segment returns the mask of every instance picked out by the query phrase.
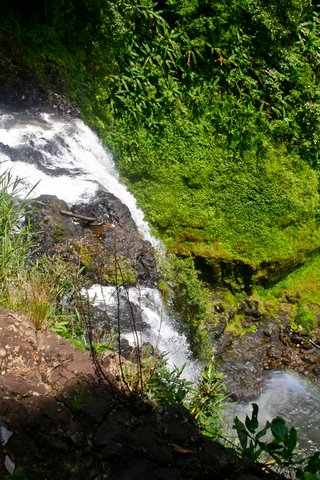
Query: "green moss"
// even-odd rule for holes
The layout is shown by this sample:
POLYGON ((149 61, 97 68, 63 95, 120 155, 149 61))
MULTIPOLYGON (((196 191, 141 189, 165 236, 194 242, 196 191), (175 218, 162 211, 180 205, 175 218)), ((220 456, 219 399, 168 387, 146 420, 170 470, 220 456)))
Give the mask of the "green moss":
POLYGON ((54 226, 53 224, 52 230, 50 233, 50 235, 53 241, 56 242, 61 242, 66 240, 67 238, 67 234, 64 227, 62 225, 56 224, 54 226))
POLYGON ((79 256, 79 260, 82 266, 84 266, 89 273, 93 273, 103 285, 132 285, 136 283, 137 279, 136 273, 130 260, 120 256, 111 256, 106 254, 103 242, 95 236, 89 235, 78 241, 73 242, 73 246, 79 256))
POLYGON ((311 305, 307 305, 299 304, 297 310, 295 321, 293 326, 297 329, 305 332, 310 333, 319 325, 317 317, 311 305))
POLYGON ((105 253, 105 249, 103 243, 98 239, 94 236, 89 235, 79 240, 75 240, 72 245, 78 255, 80 264, 85 267, 87 271, 92 272, 96 272, 98 269, 100 264, 107 260, 105 253))
POLYGON ((165 285, 168 303, 169 308, 175 307, 175 312, 180 318, 177 327, 185 333, 196 354, 201 358, 210 358, 212 354, 210 344, 210 338, 206 329, 206 325, 210 319, 209 301, 210 295, 209 291, 205 290, 197 275, 193 262, 191 258, 179 258, 171 254, 163 261, 160 269, 161 281, 160 285, 165 285))
POLYGON ((127 259, 122 257, 118 257, 117 259, 110 262, 102 267, 99 272, 103 280, 103 283, 109 285, 135 285, 137 281, 136 273, 133 268, 130 261, 127 259))

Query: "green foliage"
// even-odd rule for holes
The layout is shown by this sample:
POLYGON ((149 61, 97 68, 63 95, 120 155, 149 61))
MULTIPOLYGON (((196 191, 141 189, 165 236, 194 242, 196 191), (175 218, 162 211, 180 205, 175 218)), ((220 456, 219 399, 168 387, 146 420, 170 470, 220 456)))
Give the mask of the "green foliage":
POLYGON ((314 253, 301 265, 297 267, 291 272, 284 276, 276 283, 267 289, 260 287, 255 288, 255 294, 266 307, 269 312, 273 315, 277 315, 277 312, 282 311, 286 315, 290 322, 292 328, 310 335, 319 326, 318 315, 320 304, 319 296, 320 280, 320 257, 318 253, 314 253))
POLYGON ((223 413, 224 403, 227 398, 226 390, 222 374, 218 372, 216 367, 213 363, 209 362, 203 369, 201 379, 196 388, 192 391, 188 397, 186 404, 187 407, 195 418, 203 434, 210 438, 217 438, 223 433, 223 413))
POLYGON ((116 286, 125 285, 135 285, 137 280, 136 273, 133 268, 131 263, 128 259, 121 257, 116 257, 113 261, 102 267, 101 272, 103 278, 104 284, 108 284, 116 286))
POLYGON ((261 430, 257 431, 259 426, 258 415, 258 404, 252 404, 253 410, 251 418, 246 415, 245 423, 241 422, 236 416, 234 423, 234 427, 237 432, 242 450, 242 455, 255 461, 260 459, 263 454, 267 454, 266 463, 271 457, 282 467, 287 467, 292 464, 294 451, 297 445, 297 435, 296 431, 293 427, 289 430, 283 418, 279 417, 274 418, 271 422, 267 421, 265 425, 261 430), (271 433, 273 437, 271 441, 265 441, 263 440, 267 433, 271 433))
POLYGON ((23 224, 25 209, 28 201, 26 195, 24 199, 19 199, 24 190, 19 179, 12 176, 11 172, 7 170, 0 175, 0 280, 5 290, 7 283, 7 279, 13 275, 17 275, 26 263, 29 250, 34 245, 31 232, 29 226, 23 224))
MULTIPOLYGON (((37 330, 45 329, 49 327, 53 330, 65 336, 76 337, 80 334, 83 329, 77 320, 71 300, 82 286, 81 272, 75 265, 65 262, 57 256, 51 257, 42 256, 35 261, 33 265, 29 264, 22 265, 18 272, 10 273, 7 278, 7 287, 0 297, 0 304, 5 307, 14 310, 27 314, 37 330)), ((30 257, 34 252, 32 249, 27 252, 30 257)))
POLYGON ((297 478, 301 480, 317 480, 319 479, 320 467, 320 453, 316 451, 316 453, 307 459, 306 463, 303 468, 298 468, 297 471, 297 478))
POLYGON ((193 262, 191 258, 179 258, 172 255, 167 257, 165 264, 162 265, 162 276, 169 286, 169 305, 179 314, 180 320, 177 325, 177 328, 181 328, 186 334, 188 339, 194 350, 199 356, 205 358, 210 353, 209 340, 205 327, 209 318, 209 292, 204 289, 201 282, 198 278, 193 262))
POLYGON ((201 379, 197 385, 184 379, 183 374, 184 367, 180 369, 176 367, 169 369, 164 355, 156 358, 145 358, 142 365, 145 376, 144 385, 144 392, 151 398, 161 405, 172 405, 178 403, 183 404, 195 418, 203 434, 212 439, 217 438, 221 435, 223 428, 223 417, 222 413, 224 406, 224 402, 227 397, 222 373, 218 373, 216 366, 210 361, 202 370, 201 379))
POLYGON ((75 314, 71 299, 76 297, 82 286, 81 271, 77 267, 62 260, 58 257, 39 257, 36 261, 37 240, 25 218, 25 211, 30 202, 28 198, 32 190, 21 199, 23 189, 20 180, 12 176, 11 172, 7 170, 0 175, 0 279, 2 287, 0 298, 0 306, 27 314, 37 331, 49 327, 70 338, 77 339, 83 332, 83 326, 75 314))
POLYGON ((256 265, 260 262, 284 261, 290 258, 305 255, 319 243, 319 231, 316 218, 318 197, 318 184, 317 177, 308 166, 297 157, 292 157, 285 152, 266 147, 260 160, 256 156, 256 152, 248 150, 241 155, 230 154, 218 144, 214 144, 200 128, 187 123, 183 126, 173 120, 159 138, 153 139, 138 130, 136 138, 119 153, 122 169, 133 181, 133 189, 151 222, 157 226, 168 246, 178 254, 199 256, 209 259, 240 260, 256 265), (139 158, 148 158, 140 163, 139 158), (162 158, 160 166, 157 158, 162 158))
POLYGON ((295 472, 295 478, 304 479, 316 479, 320 477, 314 475, 320 472, 320 456, 319 452, 305 459, 298 459, 296 455, 297 439, 297 433, 294 427, 289 428, 283 418, 277 417, 268 422, 260 429, 258 414, 259 410, 258 405, 253 403, 252 405, 253 409, 251 418, 247 415, 244 423, 236 416, 233 427, 237 432, 241 448, 240 453, 242 457, 247 458, 256 462, 258 461, 262 462, 266 465, 273 465, 273 468, 283 474, 295 472))
POLYGON ((171 250, 180 255, 202 257, 212 266, 222 261, 244 262, 257 269, 256 281, 265 279, 260 270, 273 270, 272 282, 286 271, 289 263, 298 264, 319 247, 318 192, 320 112, 319 107, 319 8, 314 2, 298 0, 259 2, 255 0, 185 1, 120 0, 60 0, 46 3, 47 7, 15 8, 5 0, 2 34, 7 39, 14 32, 17 48, 9 50, 13 58, 24 56, 26 63, 37 72, 43 85, 51 86, 48 70, 66 86, 71 98, 79 104, 86 117, 116 154, 118 164, 148 218, 171 250))
POLYGON ((296 325, 298 329, 304 329, 302 330, 308 333, 312 332, 318 325, 318 321, 315 312, 303 305, 299 304, 298 305, 297 312, 295 321, 295 325, 296 325))
POLYGON ((80 264, 85 268, 86 272, 93 273, 95 277, 104 285, 131 285, 135 284, 137 280, 135 271, 133 266, 133 262, 121 256, 107 253, 103 242, 101 239, 94 236, 89 236, 73 242, 73 246, 79 257, 80 264))
POLYGON ((85 406, 84 395, 85 393, 84 388, 79 387, 74 390, 66 399, 66 403, 69 408, 74 412, 80 412, 84 410, 85 406))
POLYGON ((169 370, 166 359, 164 355, 154 358, 144 359, 143 370, 146 371, 146 359, 148 366, 146 379, 144 383, 144 392, 151 398, 161 405, 172 405, 178 403, 183 403, 186 396, 192 388, 192 383, 183 378, 183 373, 184 367, 181 368, 175 367, 169 370))

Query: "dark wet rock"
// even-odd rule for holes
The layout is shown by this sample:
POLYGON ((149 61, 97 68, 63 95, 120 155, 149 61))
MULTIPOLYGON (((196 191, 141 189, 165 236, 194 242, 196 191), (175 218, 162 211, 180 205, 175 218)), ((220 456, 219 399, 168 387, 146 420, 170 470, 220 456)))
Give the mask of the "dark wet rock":
POLYGON ((213 325, 209 325, 207 329, 210 334, 214 338, 216 339, 221 337, 223 334, 227 325, 227 321, 225 317, 221 316, 217 317, 219 318, 215 318, 215 322, 213 325))
POLYGON ((44 102, 46 95, 44 89, 41 89, 34 75, 29 71, 20 66, 12 65, 10 61, 2 59, 0 63, 0 103, 8 105, 17 105, 27 107, 35 106, 41 102, 44 102))
POLYGON ((43 195, 32 202, 31 209, 28 218, 32 226, 37 233, 40 243, 38 254, 45 253, 49 255, 57 254, 68 260, 85 267, 87 275, 93 283, 99 283, 103 285, 121 283, 132 285, 137 282, 141 285, 155 286, 157 280, 156 261, 152 245, 143 239, 131 217, 128 207, 113 195, 107 192, 100 192, 96 199, 87 204, 81 204, 70 207, 63 201, 54 196, 43 195), (94 223, 62 214, 61 211, 69 211, 88 217, 95 218, 94 223))
POLYGON ((74 207, 81 214, 95 217, 96 221, 91 226, 91 230, 102 240, 105 251, 105 255, 114 260, 124 259, 128 261, 130 266, 134 271, 140 284, 150 284, 155 285, 157 280, 156 263, 153 248, 149 242, 144 240, 138 231, 129 211, 128 207, 113 195, 107 192, 99 192, 96 199, 88 204, 81 204, 74 207))
MULTIPOLYGON (((55 65, 47 63, 46 68, 47 79, 46 86, 41 85, 35 74, 33 73, 19 60, 18 64, 11 57, 8 50, 8 58, 3 57, 0 61, 0 103, 7 107, 35 109, 39 107, 60 113, 66 115, 70 114, 75 115, 79 115, 79 110, 66 98, 66 91, 59 71, 55 65)), ((7 39, 8 47, 11 39, 7 39)))
POLYGON ((181 442, 187 439, 192 441, 194 436, 198 433, 198 428, 195 420, 191 416, 187 415, 186 416, 187 412, 186 408, 179 404, 168 407, 163 410, 162 423, 162 428, 168 438, 172 441, 176 441, 181 442))
POLYGON ((68 452, 75 448, 80 448, 84 441, 83 433, 81 425, 67 407, 52 397, 34 396, 23 401, 19 410, 14 417, 16 425, 19 425, 20 435, 19 441, 23 441, 28 444, 33 443, 35 450, 41 444, 41 448, 58 450, 64 452, 68 452))
POLYGON ((239 337, 233 337, 230 333, 226 339, 224 335, 213 341, 215 352, 215 359, 220 364, 220 370, 226 375, 225 380, 228 390, 234 399, 247 401, 253 399, 259 395, 267 372, 271 370, 281 370, 287 368, 307 376, 311 380, 315 379, 319 374, 317 367, 320 359, 320 350, 315 347, 306 336, 293 330, 283 317, 281 322, 269 317, 256 324, 252 319, 246 319, 246 326, 256 325, 256 330, 239 337))
POLYGON ((238 308, 237 313, 239 314, 243 314, 247 317, 250 317, 257 320, 261 319, 263 317, 263 313, 260 311, 259 306, 259 302, 255 300, 249 299, 251 298, 247 298, 242 302, 241 302, 238 308))
POLYGON ((76 259, 76 255, 71 246, 69 240, 81 239, 84 233, 83 229, 79 223, 73 221, 72 219, 61 214, 61 210, 69 210, 68 204, 64 201, 59 199, 55 196, 51 195, 42 195, 32 201, 28 215, 28 220, 37 235, 40 248, 37 251, 38 256, 44 253, 50 256, 54 254, 58 253, 71 260, 72 258, 76 259))
POLYGON ((294 295, 286 295, 285 297, 285 301, 292 304, 298 303, 301 298, 301 296, 299 292, 298 292, 294 295))
POLYGON ((135 459, 130 462, 127 468, 111 475, 110 480, 130 480, 134 479, 153 480, 183 480, 181 473, 177 470, 173 468, 162 468, 150 461, 145 461, 141 459, 135 459))
POLYGON ((270 338, 272 336, 273 330, 273 322, 267 322, 265 326, 264 325, 264 329, 263 332, 266 337, 270 338))
POLYGON ((241 322, 241 326, 244 328, 249 328, 253 326, 257 320, 256 318, 252 317, 245 317, 241 322))

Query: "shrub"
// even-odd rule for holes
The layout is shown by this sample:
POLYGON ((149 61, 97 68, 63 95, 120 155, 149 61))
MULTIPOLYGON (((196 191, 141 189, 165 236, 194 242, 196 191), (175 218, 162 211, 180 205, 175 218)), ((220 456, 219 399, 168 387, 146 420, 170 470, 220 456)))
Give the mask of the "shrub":
POLYGON ((267 468, 272 464, 272 468, 285 476, 289 475, 289 478, 297 478, 303 480, 318 480, 320 471, 320 453, 318 452, 311 456, 306 458, 298 458, 296 454, 296 449, 298 442, 297 433, 294 427, 289 428, 282 417, 277 417, 268 422, 260 429, 258 417, 259 408, 257 404, 252 404, 253 409, 251 418, 247 415, 244 423, 236 416, 233 427, 237 432, 241 448, 239 452, 242 457, 255 461, 263 462, 267 468))
POLYGON ((26 263, 31 249, 36 248, 29 225, 24 225, 24 211, 28 201, 27 197, 30 195, 31 191, 21 199, 23 192, 23 188, 20 180, 12 176, 11 170, 6 170, 0 176, 0 281, 6 290, 7 280, 19 273, 26 263))
POLYGON ((227 398, 226 389, 223 378, 223 374, 219 373, 216 366, 211 362, 209 362, 203 369, 200 381, 196 388, 191 392, 187 399, 186 405, 195 418, 198 423, 202 433, 210 438, 217 438, 223 433, 223 413, 224 403, 227 398))

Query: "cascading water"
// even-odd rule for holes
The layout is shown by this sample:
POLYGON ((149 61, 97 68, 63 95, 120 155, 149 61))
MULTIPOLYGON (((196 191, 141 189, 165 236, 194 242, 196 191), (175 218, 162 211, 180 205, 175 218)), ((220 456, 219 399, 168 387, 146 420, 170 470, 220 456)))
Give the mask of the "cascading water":
MULTIPOLYGON (((110 153, 106 151, 94 133, 79 119, 65 118, 56 114, 48 113, 13 112, 0 110, 0 163, 0 170, 11 169, 13 174, 23 179, 26 193, 37 183, 33 196, 44 194, 55 195, 69 203, 88 202, 93 199, 99 190, 109 191, 127 205, 135 222, 143 237, 151 242, 155 248, 161 249, 161 244, 152 236, 141 211, 137 208, 135 199, 120 182, 110 153)), ((112 316, 117 308, 119 299, 123 309, 123 316, 128 315, 129 302, 136 312, 137 328, 135 336, 129 328, 122 334, 135 346, 135 341, 150 342, 162 352, 167 352, 170 363, 179 366, 186 364, 184 373, 185 377, 194 380, 198 377, 199 367, 194 361, 185 337, 177 332, 173 322, 165 313, 159 292, 155 288, 133 287, 127 290, 117 290, 113 287, 94 285, 87 293, 90 298, 95 300, 98 307, 106 306, 108 315, 112 316)), ((264 392, 258 400, 263 421, 277 415, 282 415, 299 429, 303 449, 314 450, 320 448, 319 418, 320 394, 319 389, 294 376, 282 372, 274 374, 267 383, 264 392)), ((242 416, 251 411, 250 405, 241 405, 229 413, 232 417, 237 414, 242 416)))
POLYGON ((155 288, 141 287, 122 288, 118 289, 109 286, 93 285, 88 292, 89 299, 94 301, 96 305, 106 311, 111 318, 117 319, 118 302, 120 303, 122 322, 121 336, 128 341, 131 346, 140 346, 147 343, 151 345, 161 352, 168 352, 167 362, 169 367, 179 366, 180 367, 184 365, 183 376, 193 381, 197 380, 199 376, 199 367, 193 359, 185 336, 180 334, 174 327, 173 323, 164 310, 159 291, 155 288))
MULTIPOLYGON (((144 239, 150 241, 156 250, 161 250, 161 243, 153 237, 141 211, 137 207, 135 199, 120 182, 111 154, 103 146, 95 134, 79 119, 67 118, 51 113, 8 112, 0 110, 0 154, 1 170, 11 169, 12 173, 21 179, 27 192, 35 186, 33 193, 34 197, 44 194, 53 195, 71 204, 93 200, 97 192, 103 190, 113 194, 128 207, 132 217, 144 239)), ((131 287, 122 293, 121 308, 127 309, 126 301, 131 303, 143 321, 143 328, 134 336, 129 330, 122 333, 135 347, 135 340, 139 337, 142 343, 149 342, 161 352, 167 353, 169 363, 180 368, 185 364, 184 376, 189 379, 196 380, 199 372, 196 362, 192 359, 192 355, 185 336, 178 333, 174 328, 172 322, 165 313, 159 292, 153 288, 143 288, 131 287)), ((88 295, 100 306, 104 305, 109 315, 115 314, 116 291, 115 287, 103 287, 95 285, 88 291, 88 295)))
POLYGON ((33 114, 24 112, 14 113, 7 113, 0 110, 0 161, 5 161, 3 167, 12 169, 13 173, 24 180, 26 191, 37 184, 34 192, 35 196, 43 194, 55 195, 69 203, 75 203, 79 201, 88 201, 94 197, 99 188, 113 194, 128 206, 132 217, 145 239, 150 241, 157 248, 161 248, 160 242, 152 236, 148 225, 144 220, 142 211, 137 208, 135 199, 120 181, 110 152, 105 149, 97 137, 81 120, 73 118, 65 118, 56 114, 42 113, 33 114))

